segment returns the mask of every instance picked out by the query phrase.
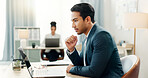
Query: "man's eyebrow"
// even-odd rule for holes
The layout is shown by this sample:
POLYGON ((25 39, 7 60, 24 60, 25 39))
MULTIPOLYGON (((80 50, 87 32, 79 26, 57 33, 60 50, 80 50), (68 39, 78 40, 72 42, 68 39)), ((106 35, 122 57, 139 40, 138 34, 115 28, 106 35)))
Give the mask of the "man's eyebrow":
POLYGON ((73 21, 79 18, 74 18, 70 21, 73 21))

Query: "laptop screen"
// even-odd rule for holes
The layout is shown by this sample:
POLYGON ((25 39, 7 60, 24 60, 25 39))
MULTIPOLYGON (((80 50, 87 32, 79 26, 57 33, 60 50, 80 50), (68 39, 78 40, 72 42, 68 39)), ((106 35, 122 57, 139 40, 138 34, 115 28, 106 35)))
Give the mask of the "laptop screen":
POLYGON ((27 67, 28 69, 31 65, 27 57, 22 48, 18 48, 19 51, 23 59, 24 60, 27 67))
POLYGON ((31 77, 32 77, 33 71, 33 70, 29 61, 27 57, 22 48, 18 48, 19 51, 23 59, 24 60, 28 70, 31 77))
POLYGON ((59 38, 46 38, 45 41, 45 46, 48 47, 59 47, 59 38))

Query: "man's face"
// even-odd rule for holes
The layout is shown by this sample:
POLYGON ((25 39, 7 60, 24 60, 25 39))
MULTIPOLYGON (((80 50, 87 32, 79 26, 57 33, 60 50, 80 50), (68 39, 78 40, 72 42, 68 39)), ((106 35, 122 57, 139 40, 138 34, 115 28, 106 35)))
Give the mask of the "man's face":
POLYGON ((56 30, 56 27, 52 26, 51 28, 51 32, 53 36, 54 35, 56 30))
POLYGON ((79 35, 86 32, 86 24, 85 20, 82 20, 84 19, 80 16, 80 12, 78 12, 74 11, 73 13, 72 11, 71 21, 72 19, 72 28, 74 28, 78 35, 79 35))

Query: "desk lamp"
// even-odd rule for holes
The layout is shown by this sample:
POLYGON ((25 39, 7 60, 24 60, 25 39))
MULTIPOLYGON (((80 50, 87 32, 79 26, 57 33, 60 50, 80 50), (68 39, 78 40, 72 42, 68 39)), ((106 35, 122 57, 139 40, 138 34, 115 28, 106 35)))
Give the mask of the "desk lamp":
POLYGON ((20 29, 18 33, 19 35, 20 40, 21 38, 20 42, 20 46, 25 47, 26 47, 27 43, 26 41, 29 37, 29 30, 27 29, 20 29))
POLYGON ((125 25, 123 25, 125 28, 134 29, 134 48, 133 46, 134 51, 134 55, 135 55, 135 51, 136 39, 136 29, 139 28, 148 28, 148 13, 127 13, 126 15, 125 13, 124 19, 124 23, 123 24, 125 25))

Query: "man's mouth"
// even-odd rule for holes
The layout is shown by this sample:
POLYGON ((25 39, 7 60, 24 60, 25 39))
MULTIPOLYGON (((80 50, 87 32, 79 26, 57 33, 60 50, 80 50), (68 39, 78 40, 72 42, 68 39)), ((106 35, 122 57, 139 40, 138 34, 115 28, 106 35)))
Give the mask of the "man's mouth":
POLYGON ((78 30, 76 27, 75 29, 76 33, 78 30))

